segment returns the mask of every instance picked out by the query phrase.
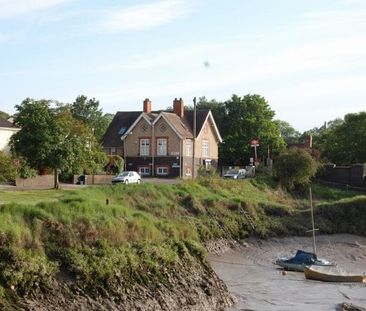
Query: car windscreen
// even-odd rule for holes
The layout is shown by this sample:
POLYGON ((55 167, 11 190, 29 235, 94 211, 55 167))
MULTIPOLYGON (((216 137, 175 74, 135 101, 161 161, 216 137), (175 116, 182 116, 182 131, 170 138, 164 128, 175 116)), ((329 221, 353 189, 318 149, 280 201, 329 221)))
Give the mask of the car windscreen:
POLYGON ((128 176, 129 173, 128 172, 124 172, 117 175, 120 177, 128 176))
POLYGON ((236 170, 230 170, 225 173, 227 174, 238 174, 238 171, 236 170))

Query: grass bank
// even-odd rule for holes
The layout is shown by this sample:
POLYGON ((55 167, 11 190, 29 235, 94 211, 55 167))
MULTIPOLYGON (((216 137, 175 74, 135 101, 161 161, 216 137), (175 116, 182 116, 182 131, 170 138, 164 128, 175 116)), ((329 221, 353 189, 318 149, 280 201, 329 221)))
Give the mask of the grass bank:
MULTIPOLYGON (((62 277, 71 280, 75 290, 81 290, 91 296, 110 294, 119 295, 121 288, 126 290, 140 284, 153 288, 159 284, 169 287, 171 283, 169 271, 194 265, 198 260, 204 268, 210 269, 206 261, 204 242, 219 238, 231 238, 238 239, 251 236, 264 238, 275 235, 304 235, 310 224, 309 208, 306 195, 291 196, 282 191, 269 178, 238 181, 217 179, 204 179, 171 185, 157 185, 151 184, 90 187, 64 191, 44 190, 25 192, 0 192, 0 296, 4 304, 16 304, 17 297, 49 292, 54 281, 62 277)), ((346 232, 366 235, 366 197, 356 193, 315 185, 313 189, 316 203, 316 222, 322 233, 346 232)))

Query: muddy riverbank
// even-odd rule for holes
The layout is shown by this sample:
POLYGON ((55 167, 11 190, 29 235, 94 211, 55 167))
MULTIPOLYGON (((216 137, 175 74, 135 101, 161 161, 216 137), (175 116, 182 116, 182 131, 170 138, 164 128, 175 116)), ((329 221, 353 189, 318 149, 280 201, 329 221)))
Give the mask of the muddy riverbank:
MULTIPOLYGON (((230 292, 236 296, 238 303, 233 307, 227 309, 227 311, 252 310, 264 311, 269 310, 294 311, 317 310, 322 311, 335 310, 337 305, 344 302, 366 308, 366 284, 325 283, 306 280, 302 273, 292 272, 283 275, 281 270, 277 269, 273 262, 279 256, 294 254, 298 248, 312 251, 311 239, 307 237, 296 237, 294 238, 274 238, 266 240, 247 239, 233 249, 227 250, 224 254, 209 255, 212 265, 217 274, 226 284, 230 292)), ((318 256, 337 262, 339 266, 348 271, 358 273, 366 272, 366 238, 357 235, 326 235, 317 237, 318 256)))

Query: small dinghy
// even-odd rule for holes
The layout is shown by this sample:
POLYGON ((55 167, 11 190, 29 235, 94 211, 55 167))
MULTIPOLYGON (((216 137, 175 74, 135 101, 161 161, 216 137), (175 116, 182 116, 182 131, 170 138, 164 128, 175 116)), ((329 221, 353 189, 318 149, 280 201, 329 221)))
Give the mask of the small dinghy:
POLYGON ((337 267, 326 267, 312 266, 304 268, 304 272, 306 279, 328 282, 349 282, 366 283, 366 273, 360 274, 351 274, 343 271, 337 267))

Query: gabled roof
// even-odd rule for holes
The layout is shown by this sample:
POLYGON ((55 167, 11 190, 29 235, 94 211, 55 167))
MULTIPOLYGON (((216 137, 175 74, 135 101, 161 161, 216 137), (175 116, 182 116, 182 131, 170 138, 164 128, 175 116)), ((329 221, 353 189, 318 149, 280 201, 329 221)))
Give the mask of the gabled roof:
MULTIPOLYGON (((197 137, 199 133, 200 133, 204 123, 210 111, 209 109, 205 109, 201 110, 197 110, 196 113, 196 137, 197 137)), ((191 129, 192 134, 193 132, 193 125, 194 111, 192 110, 187 110, 189 111, 185 111, 185 119, 187 123, 191 129)))
POLYGON ((172 128, 177 134, 180 138, 193 138, 192 130, 191 129, 187 123, 186 123, 184 118, 183 117, 183 121, 179 116, 174 113, 168 112, 161 112, 157 117, 154 122, 154 125, 160 118, 164 118, 165 120, 172 128))
MULTIPOLYGON (((142 118, 151 123, 156 123, 160 118, 164 118, 165 120, 177 134, 180 139, 184 138, 193 139, 193 122, 194 114, 193 110, 186 110, 182 119, 179 116, 172 112, 165 112, 165 111, 146 113, 139 111, 135 111, 117 112, 106 132, 102 140, 102 145, 105 147, 122 147, 123 145, 121 138, 127 135, 142 118)), ((204 110, 197 110, 196 115, 196 129, 197 137, 201 132, 204 124, 210 117, 216 132, 215 134, 220 142, 222 141, 221 137, 214 120, 211 112, 208 108, 204 110)))
MULTIPOLYGON (((220 143, 222 142, 222 139, 216 124, 211 111, 209 111, 208 115, 206 117, 205 121, 202 123, 208 122, 209 118, 210 119, 215 130, 215 133, 220 143)), ((202 126, 200 131, 198 131, 197 139, 201 134, 202 132, 202 126)))
POLYGON ((138 118, 134 121, 130 127, 126 129, 123 133, 118 133, 124 135, 121 135, 121 140, 124 140, 129 133, 132 132, 133 128, 138 124, 141 119, 145 119, 148 124, 151 124, 154 120, 156 118, 156 114, 154 113, 149 113, 141 112, 138 118))
POLYGON ((14 127, 12 123, 5 119, 0 118, 0 127, 5 128, 12 128, 14 127))
POLYGON ((120 147, 123 145, 120 137, 124 134, 120 131, 125 127, 125 131, 131 127, 131 126, 142 113, 141 111, 127 111, 125 112, 117 112, 109 126, 102 140, 102 145, 105 147, 120 147))

